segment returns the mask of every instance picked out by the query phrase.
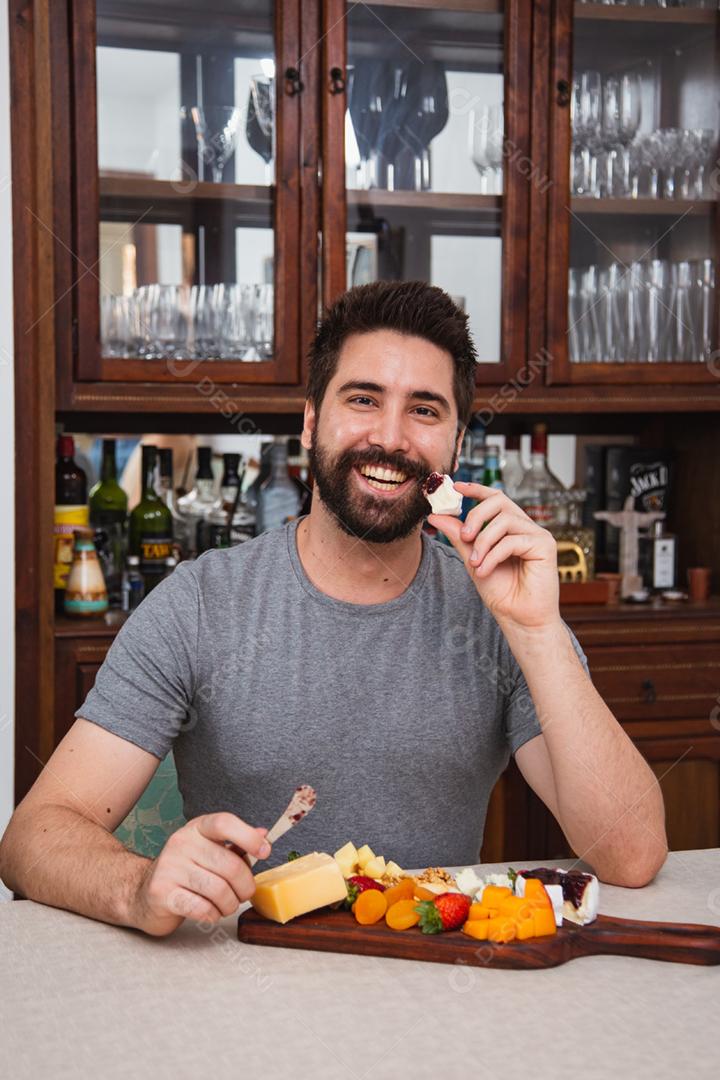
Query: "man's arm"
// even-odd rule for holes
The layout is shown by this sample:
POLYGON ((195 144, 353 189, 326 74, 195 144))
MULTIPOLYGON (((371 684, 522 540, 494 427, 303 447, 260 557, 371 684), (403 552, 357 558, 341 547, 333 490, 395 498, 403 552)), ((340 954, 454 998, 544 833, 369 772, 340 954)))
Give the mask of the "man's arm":
POLYGON ((254 829, 232 814, 209 814, 188 823, 169 838, 158 859, 151 860, 130 852, 111 834, 135 803, 160 763, 154 755, 82 718, 76 722, 54 752, 37 781, 16 810, 0 843, 0 877, 9 888, 26 898, 73 911, 104 922, 135 927, 157 936, 172 932, 186 917, 211 922, 235 911, 255 890, 250 870, 238 853, 225 847, 226 840, 263 858, 270 852, 262 829, 254 829))
POLYGON ((584 671, 563 623, 536 637, 506 631, 506 636, 526 679, 543 733, 520 747, 514 756, 523 776, 556 817, 574 853, 591 864, 604 882, 634 888, 649 883, 664 863, 667 853, 664 805, 661 790, 652 770, 609 710, 584 671))
POLYGON ((649 883, 667 856, 663 796, 654 774, 606 706, 583 669, 559 613, 558 597, 557 546, 552 534, 534 522, 503 493, 479 484, 455 483, 461 493, 479 501, 463 522, 445 515, 430 515, 429 521, 447 535, 464 562, 479 595, 497 621, 526 679, 543 734, 516 757, 530 783, 553 811, 575 853, 591 862, 601 879, 613 884, 636 887, 649 883))

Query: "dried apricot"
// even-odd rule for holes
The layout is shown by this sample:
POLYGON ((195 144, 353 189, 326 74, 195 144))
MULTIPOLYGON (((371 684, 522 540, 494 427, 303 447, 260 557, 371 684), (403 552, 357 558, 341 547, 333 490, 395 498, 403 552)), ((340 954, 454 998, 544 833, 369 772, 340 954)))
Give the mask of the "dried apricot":
POLYGON ((404 878, 394 885, 387 888, 384 893, 387 903, 388 910, 397 902, 403 900, 413 900, 415 887, 414 879, 410 878, 404 878))
POLYGON ((371 925, 377 922, 385 915, 387 908, 387 902, 385 898, 385 893, 374 889, 368 889, 359 895, 353 905, 352 909, 358 923, 362 925, 371 925))
POLYGON ((395 930, 405 930, 417 925, 420 920, 420 915, 416 908, 416 901, 411 898, 404 898, 397 901, 388 907, 385 917, 386 923, 389 928, 395 930))

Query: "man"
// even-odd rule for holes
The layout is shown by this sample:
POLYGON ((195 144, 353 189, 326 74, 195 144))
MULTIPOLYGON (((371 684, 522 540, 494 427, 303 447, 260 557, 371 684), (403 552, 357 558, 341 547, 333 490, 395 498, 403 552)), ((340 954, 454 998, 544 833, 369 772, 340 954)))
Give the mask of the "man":
POLYGON ((559 616, 555 540, 501 493, 472 483, 456 486, 478 501, 466 520, 430 515, 455 550, 420 533, 427 507, 419 483, 430 471, 453 472, 474 396, 474 350, 463 313, 437 288, 415 283, 378 283, 351 290, 327 314, 313 346, 302 442, 309 449, 316 486, 310 515, 233 550, 212 552, 179 568, 153 591, 120 632, 74 725, 11 820, 0 850, 0 872, 6 884, 26 897, 161 936, 187 918, 213 921, 234 911, 253 891, 252 875, 238 851, 271 856, 265 833, 300 782, 317 788, 318 806, 296 831, 278 842, 271 860, 284 861, 288 849, 333 851, 349 839, 366 842, 406 867, 477 862, 489 794, 512 753, 526 779, 560 823, 573 850, 610 883, 639 887, 650 881, 666 858, 663 802, 655 777, 591 685, 580 649, 559 616), (169 838, 157 860, 147 860, 126 850, 112 834, 172 747, 188 823, 169 838))

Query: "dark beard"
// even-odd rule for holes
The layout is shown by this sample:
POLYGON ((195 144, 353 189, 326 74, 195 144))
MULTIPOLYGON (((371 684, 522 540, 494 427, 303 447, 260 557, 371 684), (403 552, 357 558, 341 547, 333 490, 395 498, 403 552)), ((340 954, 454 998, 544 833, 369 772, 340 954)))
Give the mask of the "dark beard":
POLYGON ((431 510, 421 490, 421 483, 432 469, 428 463, 421 461, 414 462, 397 453, 389 455, 379 447, 363 451, 346 450, 333 461, 328 451, 319 445, 315 429, 312 434, 311 447, 309 455, 313 477, 322 501, 345 533, 368 542, 384 544, 407 537, 431 510), (352 470, 362 465, 385 465, 417 480, 400 500, 391 501, 355 490, 351 476, 352 470))

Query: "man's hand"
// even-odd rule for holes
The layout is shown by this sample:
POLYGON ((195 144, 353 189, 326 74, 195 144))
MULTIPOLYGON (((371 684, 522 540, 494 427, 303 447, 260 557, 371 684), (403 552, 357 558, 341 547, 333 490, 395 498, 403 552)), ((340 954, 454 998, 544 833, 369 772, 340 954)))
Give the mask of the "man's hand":
POLYGON ((270 854, 270 844, 265 840, 266 829, 252 827, 231 813, 219 812, 195 818, 169 837, 159 856, 149 864, 130 906, 131 924, 151 935, 162 936, 170 934, 188 917, 196 921, 215 923, 222 917, 233 914, 239 905, 250 898, 255 890, 252 872, 240 854, 224 844, 230 841, 236 849, 264 858, 270 854))
POLYGON ((465 522, 448 515, 429 515, 429 522, 447 536, 455 549, 461 556, 482 600, 499 622, 510 622, 522 629, 543 628, 558 622, 559 616, 559 587, 556 543, 551 533, 534 522, 501 491, 475 483, 456 482, 454 486, 464 495, 480 502, 470 511, 465 522))

